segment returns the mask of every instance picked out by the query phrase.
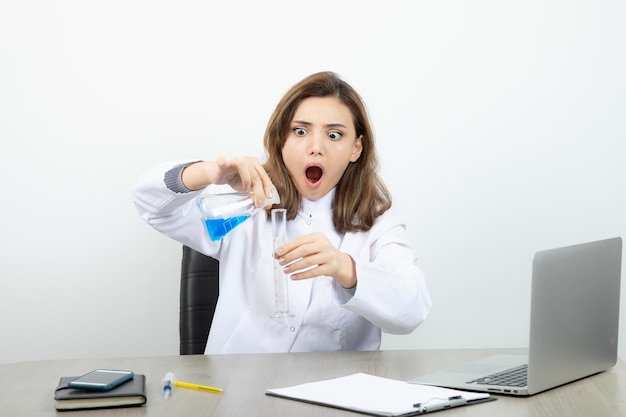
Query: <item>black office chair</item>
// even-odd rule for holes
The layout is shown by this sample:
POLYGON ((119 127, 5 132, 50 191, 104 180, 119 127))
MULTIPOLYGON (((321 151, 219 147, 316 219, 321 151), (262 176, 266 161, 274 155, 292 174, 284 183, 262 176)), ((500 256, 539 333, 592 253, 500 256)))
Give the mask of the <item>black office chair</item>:
POLYGON ((186 246, 183 246, 181 273, 179 330, 181 355, 202 354, 204 353, 211 324, 213 319, 219 294, 219 261, 194 250, 186 246))

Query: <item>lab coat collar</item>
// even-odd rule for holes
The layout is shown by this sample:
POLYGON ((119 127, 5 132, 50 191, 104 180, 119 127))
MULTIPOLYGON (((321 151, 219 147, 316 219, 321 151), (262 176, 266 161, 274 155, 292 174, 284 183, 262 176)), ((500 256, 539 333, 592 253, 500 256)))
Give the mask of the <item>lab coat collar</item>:
POLYGON ((336 188, 333 188, 324 196, 316 200, 309 200, 303 197, 301 200, 301 213, 308 215, 327 211, 332 209, 333 205, 336 188))

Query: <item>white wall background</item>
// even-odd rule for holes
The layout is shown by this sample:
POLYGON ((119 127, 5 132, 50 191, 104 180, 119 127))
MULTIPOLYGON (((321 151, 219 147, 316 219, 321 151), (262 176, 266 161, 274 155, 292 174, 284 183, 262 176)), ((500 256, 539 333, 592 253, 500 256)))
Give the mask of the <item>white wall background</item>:
MULTIPOLYGON (((0 0, 0 174, 2 195, 0 225, 0 363, 34 359, 177 354, 180 246, 142 224, 131 203, 132 186, 140 173, 163 160, 252 154, 262 157, 262 137, 266 122, 279 98, 293 84, 311 72, 334 69, 361 92, 368 105, 377 135, 384 178, 408 216, 410 233, 435 301, 431 317, 410 336, 384 338, 384 348, 515 347, 527 344, 531 257, 536 250, 626 234, 626 3, 618 0, 491 0, 365 1, 323 0, 303 2, 269 0, 236 2, 115 0, 105 2, 29 0, 0 0)), ((626 358, 623 338, 619 353, 626 358)))

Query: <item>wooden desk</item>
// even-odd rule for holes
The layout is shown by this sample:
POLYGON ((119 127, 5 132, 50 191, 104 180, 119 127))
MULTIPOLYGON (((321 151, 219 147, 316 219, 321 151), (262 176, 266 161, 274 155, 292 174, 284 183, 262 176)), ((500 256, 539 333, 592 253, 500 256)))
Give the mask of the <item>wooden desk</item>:
MULTIPOLYGON (((61 376, 79 375, 97 367, 129 369, 146 375, 148 400, 146 405, 136 408, 62 412, 63 417, 106 416, 147 417, 154 416, 273 416, 307 416, 354 417, 360 414, 267 396, 264 390, 363 372, 403 380, 495 353, 519 353, 517 350, 488 349, 484 350, 431 350, 235 355, 145 357, 127 358, 39 361, 0 365, 0 414, 8 416, 59 416, 54 407, 53 392, 61 376), (176 388, 170 400, 164 401, 161 391, 161 378, 170 370, 181 380, 225 388, 224 394, 214 394, 193 390, 176 388)), ((527 398, 497 396, 497 401, 449 410, 434 414, 447 417, 464 416, 550 417, 575 416, 611 417, 626 415, 626 365, 620 361, 612 370, 527 398)))

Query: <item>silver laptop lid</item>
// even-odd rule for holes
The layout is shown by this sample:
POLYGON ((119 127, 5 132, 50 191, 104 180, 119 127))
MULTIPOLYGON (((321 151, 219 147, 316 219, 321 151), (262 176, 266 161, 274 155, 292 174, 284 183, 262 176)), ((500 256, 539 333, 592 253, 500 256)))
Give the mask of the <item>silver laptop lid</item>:
POLYGON ((529 351, 528 391, 532 394, 608 369, 616 363, 617 354, 622 244, 621 237, 537 252, 533 260, 532 297, 529 351))
POLYGON ((617 353, 622 245, 621 237, 538 252, 533 260, 530 342, 529 355, 498 355, 488 357, 452 368, 413 378, 408 382, 453 388, 522 396, 532 395, 608 369, 616 363, 617 353), (492 381, 482 384, 472 381, 510 369, 528 363, 528 383, 526 387, 512 386, 495 386, 492 381))

